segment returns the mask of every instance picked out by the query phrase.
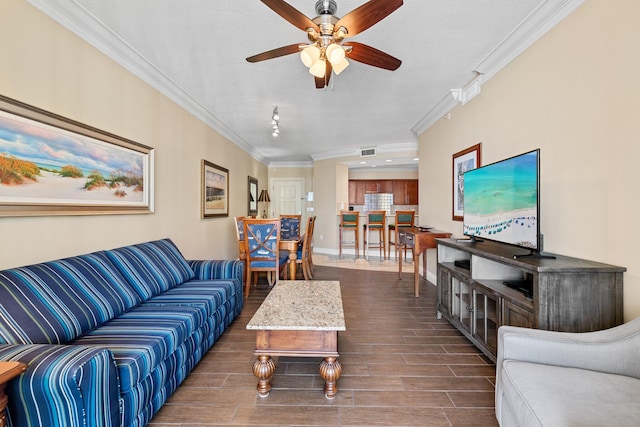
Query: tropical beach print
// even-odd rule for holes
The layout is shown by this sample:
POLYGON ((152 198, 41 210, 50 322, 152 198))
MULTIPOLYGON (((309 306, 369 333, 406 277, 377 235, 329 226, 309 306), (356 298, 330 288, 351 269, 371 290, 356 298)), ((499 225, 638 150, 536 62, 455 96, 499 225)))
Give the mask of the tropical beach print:
POLYGON ((465 176, 464 211, 464 234, 503 242, 525 247, 536 249, 537 245, 537 206, 538 194, 537 175, 538 171, 537 162, 537 151, 535 151, 467 172, 465 176))
POLYGON ((142 205, 145 199, 145 156, 141 153, 119 146, 64 130, 5 112, 0 111, 0 202, 78 204, 113 204, 142 205))

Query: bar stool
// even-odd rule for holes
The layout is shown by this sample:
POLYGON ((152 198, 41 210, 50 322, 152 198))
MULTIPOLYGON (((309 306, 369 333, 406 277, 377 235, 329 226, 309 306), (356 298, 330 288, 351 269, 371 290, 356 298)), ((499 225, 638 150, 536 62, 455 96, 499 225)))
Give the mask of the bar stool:
POLYGON ((386 210, 367 211, 367 222, 363 225, 365 233, 364 236, 364 246, 366 259, 368 260, 369 248, 379 248, 381 261, 386 259, 386 210), (373 246, 370 238, 370 234, 372 231, 378 233, 378 240, 373 246))
POLYGON ((343 245, 353 245, 355 249, 355 255, 356 259, 359 258, 359 211, 340 211, 339 240, 339 257, 342 258, 342 251, 343 245), (354 241, 344 241, 344 232, 354 232, 354 241))
MULTIPOLYGON (((390 224, 388 227, 388 257, 390 260, 390 255, 391 245, 395 246, 395 260, 397 261, 398 248, 399 230, 401 228, 410 228, 414 227, 415 211, 413 210, 397 210, 395 214, 395 224, 390 224), (392 235, 395 237, 392 243, 391 239, 392 235)), ((406 257, 406 252, 407 248, 405 245, 405 259, 406 257)))

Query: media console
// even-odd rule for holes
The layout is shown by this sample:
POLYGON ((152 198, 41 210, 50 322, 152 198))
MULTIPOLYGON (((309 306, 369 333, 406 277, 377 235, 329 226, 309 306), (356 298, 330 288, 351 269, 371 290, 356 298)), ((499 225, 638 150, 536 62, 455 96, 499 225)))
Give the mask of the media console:
POLYGON ((495 363, 497 352, 497 329, 503 325, 508 325, 569 332, 587 332, 609 328, 623 323, 623 274, 627 268, 558 255, 554 259, 542 258, 513 258, 523 250, 491 241, 477 242, 466 242, 453 239, 437 239, 438 260, 437 273, 437 302, 438 318, 444 316, 495 363), (458 267, 468 262, 469 268, 458 267))

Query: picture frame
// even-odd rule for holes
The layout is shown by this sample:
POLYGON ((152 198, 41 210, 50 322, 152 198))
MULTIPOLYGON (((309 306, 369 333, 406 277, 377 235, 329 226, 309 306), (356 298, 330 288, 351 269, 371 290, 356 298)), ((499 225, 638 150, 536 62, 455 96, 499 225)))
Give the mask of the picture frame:
POLYGON ((253 217, 257 217, 258 211, 258 180, 248 175, 248 216, 253 217))
POLYGON ((477 168, 481 165, 481 142, 466 149, 453 154, 452 159, 452 219, 455 221, 462 221, 463 217, 464 201, 463 197, 464 193, 464 172, 477 168))
POLYGON ((201 214, 202 218, 229 216, 229 170, 203 159, 202 158, 201 166, 201 214))
POLYGON ((148 214, 154 212, 154 149, 147 146, 10 98, 0 95, 0 217, 17 216, 128 214, 148 214))

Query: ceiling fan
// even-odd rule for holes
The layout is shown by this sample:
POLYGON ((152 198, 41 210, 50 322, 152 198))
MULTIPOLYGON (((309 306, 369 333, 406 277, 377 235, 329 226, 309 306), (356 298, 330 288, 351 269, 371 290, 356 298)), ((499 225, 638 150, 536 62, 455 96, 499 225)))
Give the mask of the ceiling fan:
POLYGON ((303 63, 309 67, 309 72, 314 75, 316 88, 321 89, 328 85, 332 72, 339 74, 349 65, 347 58, 372 66, 389 70, 396 70, 401 64, 400 60, 386 53, 367 45, 356 42, 342 42, 345 38, 354 36, 366 30, 389 15, 403 4, 403 0, 370 0, 341 18, 336 17, 337 5, 334 0, 318 0, 315 6, 318 16, 312 20, 283 0, 260 0, 286 20, 307 33, 310 44, 293 44, 271 50, 246 58, 248 62, 254 63, 299 52, 303 63))

